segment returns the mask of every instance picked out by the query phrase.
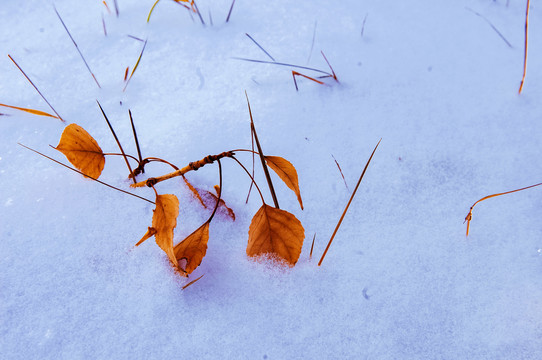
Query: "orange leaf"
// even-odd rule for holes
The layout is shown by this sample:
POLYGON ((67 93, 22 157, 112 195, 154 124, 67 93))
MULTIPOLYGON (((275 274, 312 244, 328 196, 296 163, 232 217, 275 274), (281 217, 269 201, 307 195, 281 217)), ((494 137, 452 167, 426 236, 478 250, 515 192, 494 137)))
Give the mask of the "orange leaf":
POLYGON ((181 242, 175 246, 174 250, 176 259, 179 261, 186 259, 186 264, 184 269, 182 269, 186 274, 190 274, 200 265, 202 260, 206 253, 209 236, 209 222, 206 222, 181 242))
POLYGON ((79 170, 86 175, 95 179, 98 179, 105 165, 105 157, 100 147, 90 134, 77 124, 71 124, 66 127, 61 136, 60 142, 55 149, 63 153, 71 163, 79 170))
POLYGON ((177 224, 177 217, 179 213, 179 202, 177 197, 172 194, 165 194, 163 195, 157 195, 156 200, 156 208, 153 212, 152 227, 156 232, 155 237, 157 245, 165 252, 172 263, 176 266, 178 265, 173 246, 173 231, 177 224))
POLYGON ((285 159, 281 157, 275 156, 264 156, 268 166, 277 173, 277 174, 286 185, 293 191, 294 191, 301 207, 303 210, 303 205, 299 187, 298 178, 297 172, 295 168, 290 162, 285 159))
POLYGON ((192 193, 194 198, 196 198, 206 210, 207 206, 206 204, 205 204, 198 191, 186 178, 184 175, 182 177, 185 183, 189 189, 192 193))
POLYGON ((286 211, 275 208, 268 205, 264 204, 258 211, 253 218, 249 228, 249 237, 246 251, 248 256, 275 255, 283 259, 291 265, 295 265, 300 255, 304 237, 304 229, 299 220, 292 214, 286 211))
POLYGON ((148 229, 146 233, 143 236, 138 243, 135 244, 135 246, 138 246, 145 241, 156 234, 156 229, 152 228, 153 227, 148 227, 148 229))

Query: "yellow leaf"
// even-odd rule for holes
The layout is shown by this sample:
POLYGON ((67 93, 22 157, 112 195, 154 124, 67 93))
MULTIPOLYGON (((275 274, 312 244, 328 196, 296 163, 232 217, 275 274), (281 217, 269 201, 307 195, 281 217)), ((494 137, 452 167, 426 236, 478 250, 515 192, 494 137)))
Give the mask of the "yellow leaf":
POLYGON ((298 178, 297 172, 295 168, 290 162, 285 159, 281 157, 275 156, 265 156, 266 163, 272 170, 276 172, 281 179, 296 195, 302 210, 303 209, 303 205, 299 187, 298 178))
POLYGON ((177 197, 172 194, 165 194, 163 195, 157 195, 156 200, 156 208, 153 213, 152 226, 155 232, 155 239, 158 246, 165 252, 172 263, 176 266, 178 265, 173 248, 173 237, 174 233, 173 231, 177 224, 177 219, 179 212, 179 202, 177 197))
POLYGON ((182 269, 186 274, 190 274, 200 265, 202 260, 206 253, 209 236, 209 222, 206 222, 181 242, 175 246, 174 250, 176 259, 179 261, 186 259, 186 264, 184 269, 182 269))
POLYGON ((284 260, 293 266, 297 261, 300 255, 304 237, 304 229, 299 220, 292 214, 286 211, 275 208, 268 205, 264 204, 258 211, 253 218, 249 228, 249 237, 246 251, 248 256, 253 257, 263 255, 275 255, 284 260))
POLYGON ((105 165, 105 157, 101 149, 94 138, 85 130, 77 124, 71 124, 66 127, 61 136, 60 142, 55 149, 63 153, 71 163, 79 170, 86 175, 95 179, 98 179, 105 165))

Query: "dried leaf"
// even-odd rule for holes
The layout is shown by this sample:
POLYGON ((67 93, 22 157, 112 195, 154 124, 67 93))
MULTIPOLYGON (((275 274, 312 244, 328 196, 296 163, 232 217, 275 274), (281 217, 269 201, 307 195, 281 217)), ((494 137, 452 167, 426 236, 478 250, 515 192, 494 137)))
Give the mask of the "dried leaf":
POLYGON ((204 202, 200 195, 199 191, 188 181, 184 175, 182 177, 185 183, 189 189, 192 193, 194 198, 196 198, 201 204, 204 208, 207 208, 207 206, 204 202))
POLYGON ((202 260, 206 253, 209 236, 209 222, 206 222, 181 242, 175 246, 174 251, 176 260, 180 261, 184 259, 186 260, 186 265, 184 269, 182 269, 186 274, 190 274, 200 265, 202 260))
MULTIPOLYGON (((218 195, 216 195, 209 191, 194 187, 187 179, 183 176, 185 183, 192 193, 194 198, 206 209, 210 208, 214 208, 218 199, 218 196, 220 192, 220 187, 215 184, 214 188, 218 195)), ((219 204, 219 209, 223 210, 234 222, 236 218, 234 211, 228 207, 223 199, 220 199, 219 204)))
POLYGON ((73 165, 84 174, 95 179, 98 179, 105 165, 105 157, 101 149, 95 139, 85 130, 77 124, 71 124, 66 127, 61 136, 60 142, 55 149, 58 150, 64 154, 70 162, 73 165))
POLYGON ((226 205, 225 201, 221 198, 219 199, 220 194, 221 191, 219 186, 215 184, 214 188, 217 194, 217 196, 211 192, 206 190, 198 189, 197 190, 201 195, 200 199, 204 205, 205 208, 214 208, 218 200, 219 200, 219 211, 226 214, 228 216, 234 221, 236 219, 234 211, 226 205))
POLYGON ((304 237, 304 229, 299 220, 292 214, 286 211, 264 204, 258 211, 253 218, 249 228, 249 237, 246 251, 248 256, 275 255, 283 259, 291 265, 295 265, 300 255, 304 237))
POLYGON ((156 200, 156 208, 153 213, 152 227, 156 232, 155 236, 156 242, 161 249, 165 252, 172 263, 176 266, 178 265, 173 246, 173 230, 177 224, 177 217, 179 213, 179 202, 177 197, 172 194, 166 194, 162 195, 157 195, 156 200))
POLYGON ((145 241, 156 234, 156 229, 155 229, 152 227, 148 227, 147 231, 139 241, 139 242, 134 245, 137 246, 138 246, 145 241))
POLYGON ((272 170, 276 172, 281 179, 296 195, 302 210, 303 209, 303 205, 299 187, 298 178, 297 172, 295 168, 290 162, 285 159, 281 157, 275 156, 265 156, 266 163, 272 170))

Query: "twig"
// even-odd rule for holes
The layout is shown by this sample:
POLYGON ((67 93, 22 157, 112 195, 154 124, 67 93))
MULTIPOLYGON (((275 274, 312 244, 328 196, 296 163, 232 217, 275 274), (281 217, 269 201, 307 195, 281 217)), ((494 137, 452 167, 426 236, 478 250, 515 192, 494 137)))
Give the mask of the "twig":
POLYGON ((40 155, 52 161, 69 169, 101 184, 124 193, 138 198, 146 201, 150 203, 155 204, 155 202, 137 195, 118 188, 108 184, 90 176, 85 174, 82 172, 67 165, 48 156, 31 148, 24 145, 20 143, 18 143, 19 145, 40 155))
POLYGON ((94 74, 90 68, 83 55, 74 39, 68 29, 60 15, 57 10, 55 6, 54 9, 58 17, 66 31, 75 46, 76 49, 80 55, 89 72, 93 78, 99 88, 101 88, 100 84, 99 83, 94 74))
POLYGON ((227 151, 216 155, 209 155, 202 159, 194 162, 191 162, 186 166, 182 168, 161 176, 148 178, 148 179, 131 185, 131 187, 152 187, 156 184, 174 177, 181 176, 185 174, 190 171, 196 171, 207 164, 210 164, 225 157, 234 157, 234 151, 227 151))
POLYGON ((320 260, 317 266, 320 266, 339 228, 353 199, 362 180, 371 160, 379 145, 381 140, 379 140, 366 164, 354 190, 344 210, 334 231, 330 239, 320 260))
POLYGON ((65 121, 52 106, 40 91, 32 81, 12 57, 8 54, 8 56, 10 59, 21 72, 31 84, 42 98, 57 116, 62 122, 66 122, 65 121))
POLYGON ((524 59, 523 74, 521 82, 518 93, 521 94, 526 74, 527 62, 528 41, 528 21, 530 4, 530 0, 527 0, 526 14, 525 21, 525 36, 524 55, 524 59))

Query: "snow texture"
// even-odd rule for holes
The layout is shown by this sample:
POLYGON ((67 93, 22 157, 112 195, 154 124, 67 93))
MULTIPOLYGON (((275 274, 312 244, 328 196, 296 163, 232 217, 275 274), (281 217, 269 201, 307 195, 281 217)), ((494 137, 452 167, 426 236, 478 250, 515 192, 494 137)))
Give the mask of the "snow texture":
MULTIPOLYGON (((107 153, 119 151, 95 101, 101 102, 127 152, 136 155, 128 114, 132 110, 144 156, 160 157, 180 166, 223 151, 251 147, 246 89, 264 153, 285 157, 297 167, 305 209, 301 212, 295 195, 274 175, 280 206, 298 216, 307 233, 299 263, 291 269, 249 259, 245 253, 248 225, 262 203, 255 191, 245 205, 250 179, 232 160, 223 160, 223 198, 238 216, 235 222, 219 214, 211 225, 207 255, 191 277, 206 276, 182 291, 187 280, 178 276, 153 240, 133 248, 151 223, 153 205, 95 183, 18 145, 24 144, 65 163, 64 156, 47 145, 56 145, 65 125, 57 120, 0 107, 0 353, 3 359, 429 359, 542 359, 542 189, 537 188, 485 201, 474 209, 470 236, 466 238, 463 220, 473 202, 484 196, 541 182, 542 13, 539 2, 531 2, 528 73, 522 95, 517 95, 523 69, 525 1, 455 0, 236 1, 229 23, 225 23, 230 0, 196 2, 206 24, 178 4, 164 0, 157 5, 148 25, 145 20, 154 1, 118 0, 119 17, 111 0, 107 1, 110 13, 100 0, 53 2, 102 87, 97 86, 55 13, 52 1, 3 0, 0 9, 0 103, 52 111, 8 58, 13 57, 63 118, 86 129, 107 153), (329 71, 322 50, 338 76, 339 83, 327 78, 325 86, 299 77, 296 92, 289 67, 242 61, 235 57, 270 60, 244 33, 251 35, 276 61, 329 71), (370 153, 379 139, 383 139, 321 268, 318 261, 370 153), (144 43, 132 37, 149 40, 138 68, 124 92, 124 72, 128 65, 131 72, 144 43), (316 237, 313 259, 308 257, 314 233, 316 237)), ((157 184, 158 193, 175 193, 182 202, 175 241, 190 234, 208 217, 179 179, 157 184)), ((126 167, 121 157, 108 157, 102 180, 129 191, 126 167)), ((217 165, 210 165, 186 176, 197 186, 208 189, 219 182, 217 165)), ((166 165, 150 164, 145 175, 156 176, 171 171, 166 165)), ((268 202, 272 204, 262 172, 257 167, 256 178, 268 202)), ((153 199, 153 189, 142 188, 136 194, 153 199)), ((237 154, 249 168, 253 160, 248 153, 237 154)), ((298 70, 309 77, 320 74, 307 70, 298 70)))

